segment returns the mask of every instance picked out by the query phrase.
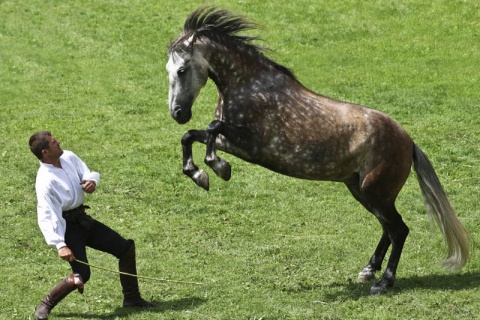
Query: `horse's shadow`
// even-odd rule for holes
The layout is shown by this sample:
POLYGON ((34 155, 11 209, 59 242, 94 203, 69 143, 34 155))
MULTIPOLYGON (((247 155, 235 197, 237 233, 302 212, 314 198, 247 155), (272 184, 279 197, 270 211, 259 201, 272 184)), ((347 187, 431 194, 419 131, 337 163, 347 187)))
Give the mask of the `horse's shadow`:
MULTIPOLYGON (((465 290, 477 288, 480 284, 480 272, 470 272, 459 274, 448 274, 421 276, 416 276, 397 278, 394 287, 390 288, 387 295, 393 295, 419 289, 435 291, 452 291, 465 290)), ((370 288, 374 282, 360 283, 352 281, 342 283, 336 282, 321 286, 324 292, 322 296, 322 300, 330 301, 347 300, 356 300, 368 296, 370 288)))
MULTIPOLYGON (((193 309, 206 302, 206 300, 198 297, 188 297, 169 301, 152 301, 155 305, 155 307, 149 308, 128 308, 118 307, 111 313, 105 313, 101 314, 93 313, 82 313, 81 317, 84 319, 93 319, 108 320, 115 319, 137 313, 161 313, 167 311, 187 311, 193 309)), ((61 318, 68 318, 75 317, 79 315, 78 313, 56 313, 56 317, 61 318)))

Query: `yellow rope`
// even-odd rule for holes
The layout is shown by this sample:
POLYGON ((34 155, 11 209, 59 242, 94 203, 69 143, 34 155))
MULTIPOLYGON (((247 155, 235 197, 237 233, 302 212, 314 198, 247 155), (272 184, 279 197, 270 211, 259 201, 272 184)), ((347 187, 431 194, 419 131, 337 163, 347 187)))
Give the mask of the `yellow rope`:
POLYGON ((174 283, 187 284, 196 285, 200 285, 203 283, 196 282, 192 282, 173 280, 163 279, 145 276, 142 276, 128 273, 109 269, 89 264, 89 263, 76 259, 75 260, 75 261, 88 266, 91 267, 114 273, 121 274, 134 277, 152 280, 164 282, 174 283))

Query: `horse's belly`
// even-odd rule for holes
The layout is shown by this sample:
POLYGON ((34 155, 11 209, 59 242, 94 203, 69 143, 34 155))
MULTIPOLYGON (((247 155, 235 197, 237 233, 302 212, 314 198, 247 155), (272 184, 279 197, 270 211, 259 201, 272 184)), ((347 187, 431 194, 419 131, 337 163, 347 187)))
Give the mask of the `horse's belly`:
POLYGON ((328 158, 312 155, 306 156, 293 153, 285 153, 281 154, 277 154, 273 157, 264 157, 254 162, 256 163, 278 173, 302 179, 319 180, 342 181, 354 174, 358 168, 357 164, 352 160, 339 157, 335 158, 328 158))

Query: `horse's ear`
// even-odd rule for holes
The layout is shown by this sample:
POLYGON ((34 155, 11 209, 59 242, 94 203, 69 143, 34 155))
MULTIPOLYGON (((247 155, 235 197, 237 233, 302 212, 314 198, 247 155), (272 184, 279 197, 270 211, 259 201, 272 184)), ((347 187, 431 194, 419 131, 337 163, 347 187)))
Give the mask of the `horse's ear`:
POLYGON ((197 34, 195 33, 193 33, 186 41, 185 43, 188 48, 192 51, 193 51, 195 42, 197 38, 197 34))

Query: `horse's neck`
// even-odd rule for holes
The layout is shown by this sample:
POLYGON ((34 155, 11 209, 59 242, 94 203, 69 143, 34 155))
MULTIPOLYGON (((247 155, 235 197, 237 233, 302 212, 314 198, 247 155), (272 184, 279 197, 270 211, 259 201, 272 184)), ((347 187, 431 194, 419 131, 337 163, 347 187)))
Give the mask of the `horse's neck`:
POLYGON ((243 82, 249 81, 256 73, 261 66, 261 62, 257 59, 253 59, 245 53, 238 52, 223 46, 218 46, 214 52, 210 52, 205 55, 210 65, 209 76, 222 94, 227 94, 229 88, 238 87, 243 82))

